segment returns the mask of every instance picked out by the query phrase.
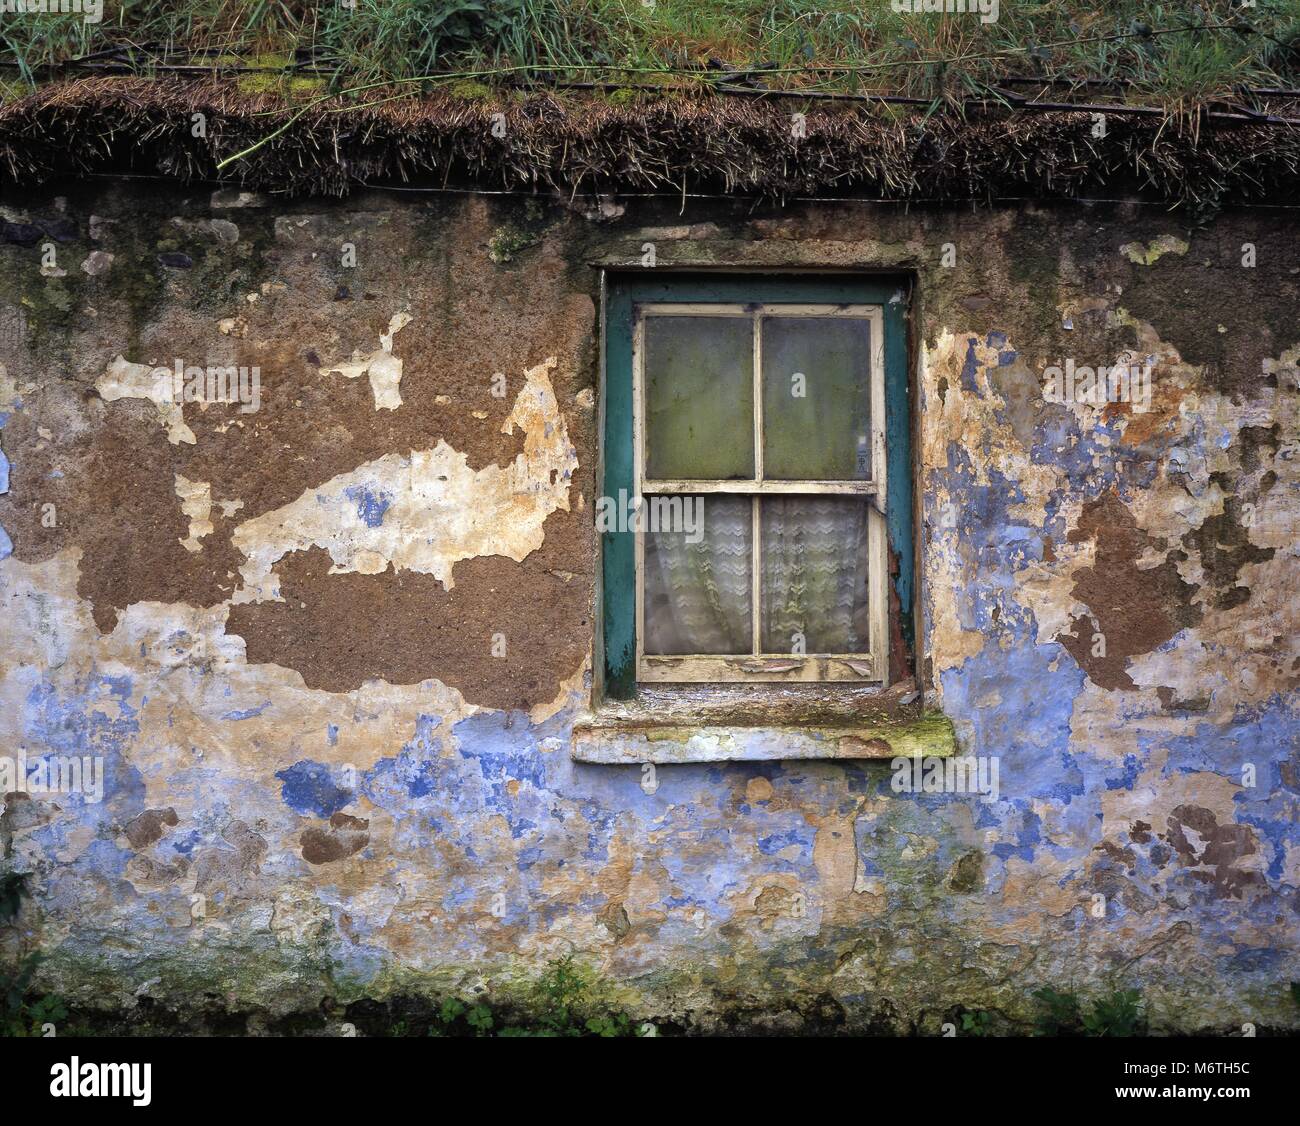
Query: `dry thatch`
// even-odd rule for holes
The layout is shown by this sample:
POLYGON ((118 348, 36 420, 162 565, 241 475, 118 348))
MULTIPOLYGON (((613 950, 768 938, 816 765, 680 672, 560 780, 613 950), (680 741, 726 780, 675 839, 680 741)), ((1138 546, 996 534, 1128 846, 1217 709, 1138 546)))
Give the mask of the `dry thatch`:
POLYGON ((1300 126, 1206 119, 1194 122, 1108 113, 1102 137, 1090 112, 984 108, 934 114, 870 104, 723 97, 529 93, 462 97, 441 90, 418 97, 375 91, 353 98, 288 104, 279 96, 242 94, 226 83, 96 77, 57 85, 0 108, 0 182, 29 185, 93 173, 126 172, 233 184, 289 194, 344 194, 362 184, 461 186, 513 190, 550 189, 569 195, 626 191, 713 191, 775 198, 848 195, 904 200, 983 200, 1009 196, 1052 198, 1125 194, 1207 210, 1235 203, 1295 203, 1300 175, 1300 126), (253 151, 219 171, 219 162, 251 147, 253 151))

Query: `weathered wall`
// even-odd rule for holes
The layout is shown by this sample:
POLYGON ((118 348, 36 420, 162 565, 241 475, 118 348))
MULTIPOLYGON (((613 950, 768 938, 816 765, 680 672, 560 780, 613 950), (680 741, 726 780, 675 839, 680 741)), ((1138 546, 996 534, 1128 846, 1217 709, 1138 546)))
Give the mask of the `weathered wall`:
POLYGON ((83 1004, 128 1008, 139 999, 284 1014, 363 996, 488 989, 504 998, 549 958, 575 949, 603 973, 631 1011, 700 1030, 728 1022, 930 1030, 962 1006, 1025 1018, 1033 987, 1141 987, 1159 1029, 1296 1024, 1286 982, 1300 978, 1300 702, 1297 220, 1279 212, 1236 213, 1190 233, 1169 214, 1118 208, 920 212, 848 204, 778 209, 678 201, 581 208, 479 197, 371 195, 342 204, 274 205, 265 198, 114 184, 6 201, 0 297, 10 307, 0 339, 0 442, 11 468, 0 506, 0 736, 5 754, 100 754, 108 766, 102 803, 62 794, 6 797, 0 848, 34 893, 7 945, 44 949, 41 983, 83 1004), (772 763, 663 767, 650 795, 637 768, 573 765, 567 735, 588 702, 595 542, 592 532, 599 338, 596 260, 636 263, 652 241, 660 264, 870 267, 916 271, 924 670, 968 753, 1000 757, 1000 798, 891 792, 888 765, 772 763), (1126 352, 1156 357, 1151 410, 1044 403, 1040 377, 1048 363, 1110 364, 1126 352), (258 365, 261 405, 161 408, 145 397, 145 366, 185 363, 258 365))

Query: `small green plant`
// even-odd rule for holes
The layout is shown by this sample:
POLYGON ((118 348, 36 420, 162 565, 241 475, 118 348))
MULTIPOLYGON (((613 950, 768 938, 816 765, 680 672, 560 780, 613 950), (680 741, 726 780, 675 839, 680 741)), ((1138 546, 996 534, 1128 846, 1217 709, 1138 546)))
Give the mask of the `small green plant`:
POLYGON ((62 999, 55 995, 45 995, 36 1000, 27 1007, 28 1023, 26 1027, 32 1037, 43 1036, 45 1026, 49 1024, 58 1026, 68 1018, 68 1011, 62 999))
POLYGON ((581 1027, 575 1020, 575 1011, 583 1000, 589 986, 580 970, 576 968, 573 954, 548 963, 548 969, 539 982, 538 990, 544 1005, 540 1021, 541 1025, 555 1035, 580 1035, 581 1027))
POLYGON ((537 238, 523 231, 510 227, 501 227, 495 231, 488 244, 490 260, 496 264, 503 264, 511 262, 523 251, 537 244, 537 238))
POLYGON ((62 1000, 55 995, 46 995, 28 1003, 31 982, 41 958, 40 954, 32 954, 18 964, 12 973, 0 976, 0 1036, 15 1038, 43 1036, 45 1024, 58 1024, 67 1018, 67 1010, 62 1000))
POLYGON ((1142 1021, 1141 1010, 1141 995, 1137 989, 1116 990, 1112 995, 1099 997, 1089 1013, 1084 1014, 1082 1020, 1085 1033, 1090 1036, 1103 1037, 1130 1037, 1137 1034, 1142 1021))
POLYGON ((966 1011, 961 1014, 961 1032, 968 1035, 981 1036, 987 1035, 991 1032, 992 1020, 991 1014, 985 1011, 966 1011))
POLYGON ((1300 982, 1290 982, 1290 993, 1293 1001, 1300 1007, 1300 982))
POLYGON ((433 1026, 428 1035, 435 1036, 449 1035, 461 1020, 478 1036, 491 1035, 495 1024, 495 1018, 490 1008, 484 1004, 468 1005, 456 998, 446 998, 442 1002, 433 1026))
POLYGON ((1132 1037, 1142 1032, 1144 1021, 1140 991, 1134 989, 1120 990, 1098 997, 1088 1011, 1084 1012, 1077 994, 1043 987, 1031 994, 1043 1006, 1035 1019, 1036 1034, 1042 1036, 1056 1036, 1132 1037))
POLYGON ((589 999, 592 980, 577 964, 573 955, 552 960, 536 986, 536 1022, 524 1024, 499 1025, 490 1007, 482 1003, 469 1005, 455 998, 444 999, 428 1035, 433 1036, 453 1035, 466 1026, 476 1036, 521 1037, 622 1037, 641 1034, 626 1013, 597 1009, 589 999))
POLYGON ((438 1012, 428 1032, 429 1037, 440 1037, 449 1035, 453 1027, 467 1010, 467 1006, 457 998, 445 998, 440 1005, 438 1012))
POLYGON ((618 1013, 609 1013, 602 1015, 588 1018, 585 1024, 586 1031, 595 1036, 606 1038, 619 1038, 640 1034, 633 1029, 630 1018, 626 1014, 618 1013))
POLYGON ((492 1012, 486 1005, 479 1004, 471 1007, 466 1014, 466 1021, 475 1031, 477 1035, 489 1035, 494 1025, 494 1018, 492 1012))
POLYGON ((1043 1004, 1043 1010, 1035 1021, 1037 1035, 1054 1037, 1077 1035, 1082 1027, 1082 1019, 1078 997, 1072 992, 1059 992, 1049 987, 1044 987, 1034 992, 1033 996, 1043 1004))

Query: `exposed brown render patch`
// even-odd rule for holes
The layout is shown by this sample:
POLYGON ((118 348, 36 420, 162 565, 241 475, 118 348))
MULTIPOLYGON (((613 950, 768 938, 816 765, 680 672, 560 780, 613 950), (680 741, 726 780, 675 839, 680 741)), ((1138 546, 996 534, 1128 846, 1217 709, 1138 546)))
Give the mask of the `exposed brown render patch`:
POLYGON ((977 850, 972 850, 962 855, 953 866, 948 875, 947 886, 957 894, 969 894, 982 889, 984 882, 984 870, 983 853, 977 850))
POLYGON ((1193 870, 1190 874, 1199 881, 1213 885, 1216 896, 1241 898, 1244 889, 1253 885, 1263 886, 1265 882, 1261 872, 1234 867, 1238 860, 1256 853, 1254 833, 1250 826, 1241 824, 1220 825, 1214 813, 1202 807, 1191 805, 1180 805, 1169 815, 1167 840, 1183 865, 1192 868, 1215 868, 1214 872, 1193 870))
POLYGON ((124 829, 124 833, 132 848, 139 850, 147 847, 162 838, 165 826, 175 827, 178 823, 178 818, 174 809, 169 807, 165 809, 147 809, 129 822, 124 829))
POLYGON ((1215 592, 1212 605, 1217 609, 1230 609, 1249 600, 1251 590, 1238 584, 1240 571, 1245 565, 1266 562, 1274 558, 1275 548, 1256 546, 1250 539, 1244 505, 1259 506, 1261 496, 1272 489, 1276 476, 1263 475, 1257 493, 1250 499, 1239 495, 1237 486, 1241 476, 1257 472, 1261 464, 1268 464, 1260 455, 1265 447, 1272 453, 1278 449, 1278 428, 1276 424, 1270 427, 1243 427, 1232 445, 1232 453, 1240 459, 1240 475, 1214 474, 1210 480, 1224 492, 1223 511, 1206 519, 1200 526, 1185 533, 1182 538, 1183 544, 1198 551, 1207 583, 1215 592))
MULTIPOLYGON (((284 505, 325 481, 392 452, 426 448, 448 435, 471 469, 510 463, 524 448, 524 434, 502 432, 528 369, 540 355, 555 353, 562 359, 552 377, 561 412, 571 417, 574 395, 594 379, 590 356, 582 347, 594 325, 595 305, 588 294, 571 292, 557 243, 549 239, 531 253, 528 271, 501 270, 477 252, 494 227, 488 207, 473 200, 457 210, 456 239, 433 244, 414 221, 368 232, 374 259, 395 262, 391 282, 430 323, 426 332, 398 334, 393 351, 404 361, 401 408, 377 411, 367 381, 324 376, 310 354, 370 347, 390 326, 392 309, 357 300, 343 306, 331 301, 339 280, 318 247, 353 238, 366 213, 307 215, 300 224, 279 224, 265 212, 240 219, 245 236, 273 239, 268 255, 281 286, 205 314, 188 310, 212 303, 188 272, 172 282, 178 307, 158 313, 143 327, 130 359, 170 363, 174 355, 206 357, 217 340, 233 349, 223 359, 262 371, 261 410, 244 416, 235 404, 183 405, 183 417, 197 443, 169 444, 152 402, 126 398, 106 403, 93 389, 94 380, 126 341, 100 337, 100 324, 131 324, 134 316, 123 291, 105 292, 98 301, 100 316, 78 343, 91 358, 77 402, 43 389, 32 397, 48 409, 73 413, 52 442, 36 435, 36 412, 16 412, 6 423, 6 441, 24 454, 0 503, 0 519, 20 560, 37 563, 73 546, 81 548, 78 594, 88 602, 100 632, 112 631, 122 610, 141 601, 212 607, 233 597, 245 559, 230 540, 236 526, 284 505), (244 506, 228 517, 214 505, 200 553, 185 550, 190 527, 175 491, 176 475, 212 485, 214 498, 240 499, 244 506), (217 316, 237 310, 243 333, 225 337, 215 326, 217 316), (507 374, 507 394, 500 398, 491 391, 494 371, 507 374), (58 510, 56 527, 41 524, 46 503, 58 510), (293 340, 283 339, 283 324, 294 325, 293 340)), ((570 499, 590 494, 590 427, 577 425, 573 439, 579 464, 570 499)), ((590 573, 591 562, 567 570, 590 573)))
POLYGON ((300 838, 303 858, 310 863, 319 865, 344 859, 364 849, 370 842, 369 819, 357 818, 338 811, 330 819, 328 829, 312 826, 303 831, 300 838))
POLYGON ((210 896, 213 892, 222 891, 234 894, 242 891, 249 880, 260 871, 260 864, 269 849, 265 838, 250 828, 245 822, 236 820, 227 825, 222 832, 222 840, 232 848, 211 848, 200 854, 195 863, 195 891, 210 896))
POLYGON ((375 575, 331 574, 332 562, 326 550, 315 548, 285 556, 277 566, 283 601, 233 605, 226 632, 244 636, 249 663, 275 663, 298 670, 309 687, 338 692, 359 688, 366 680, 379 678, 394 684, 414 684, 433 677, 460 690, 468 702, 488 707, 526 709, 554 699, 562 682, 586 657, 582 633, 566 627, 576 621, 588 626, 591 595, 590 514, 558 511, 545 520, 543 546, 519 563, 495 555, 458 562, 455 587, 446 591, 434 576, 390 569, 375 575), (495 634, 504 645, 504 655, 493 655, 495 634))
POLYGON ((30 419, 20 414, 10 420, 5 432, 25 449, 23 472, 14 476, 6 522, 19 557, 38 561, 74 543, 82 549, 77 593, 91 603, 94 620, 101 633, 113 630, 120 611, 137 601, 184 602, 197 606, 212 606, 231 596, 236 586, 241 555, 230 545, 229 532, 234 525, 216 508, 210 516, 216 532, 204 536, 202 552, 190 552, 183 546, 191 528, 175 491, 175 476, 184 459, 140 409, 153 404, 111 403, 105 409, 112 424, 99 427, 90 448, 40 442, 30 419), (52 504, 59 517, 54 528, 42 525, 43 505, 52 504), (85 481, 95 481, 94 489, 84 487, 85 481))
POLYGON ((1088 607, 1091 615, 1075 615, 1072 633, 1061 633, 1057 638, 1095 684, 1102 688, 1131 690, 1137 688, 1126 670, 1130 658, 1153 650, 1199 620, 1202 613, 1192 600, 1197 588, 1182 579, 1173 560, 1167 558, 1156 568, 1141 568, 1137 561, 1153 541, 1138 527, 1134 517, 1114 490, 1083 505, 1078 525, 1068 533, 1067 542, 1077 543, 1092 539, 1095 544, 1094 564, 1074 572, 1073 597, 1088 607))
MULTIPOLYGON (((1175 346, 1185 362, 1203 368, 1205 388, 1252 398, 1265 380, 1264 361, 1294 343, 1297 304, 1300 300, 1300 276, 1294 272, 1294 254, 1261 254, 1254 269, 1242 270, 1243 237, 1217 228, 1192 234, 1190 251, 1184 255, 1168 255, 1152 266, 1131 266, 1123 285, 1123 305, 1137 320, 1160 324, 1161 335, 1175 346), (1249 285, 1250 300, 1236 302, 1217 317, 1201 303, 1184 299, 1194 286, 1206 292, 1237 293, 1244 273, 1254 274, 1249 285), (1220 332, 1218 320, 1229 315, 1234 328, 1232 333, 1220 332)), ((1269 243, 1267 228, 1263 227, 1246 236, 1264 247, 1269 243)))

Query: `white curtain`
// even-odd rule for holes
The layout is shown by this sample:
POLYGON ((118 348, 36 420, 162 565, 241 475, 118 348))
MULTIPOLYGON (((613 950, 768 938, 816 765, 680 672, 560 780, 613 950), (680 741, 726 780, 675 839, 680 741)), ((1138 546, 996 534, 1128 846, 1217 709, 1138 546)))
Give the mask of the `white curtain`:
POLYGON ((751 625, 752 583, 752 503, 749 496, 712 496, 704 498, 701 539, 698 543, 689 543, 683 531, 676 529, 645 532, 644 549, 645 652, 651 654, 746 654, 752 651, 751 625))
POLYGON ((867 551, 868 508, 864 502, 850 498, 826 497, 774 497, 763 500, 761 509, 762 561, 762 651, 785 654, 794 651, 800 634, 807 653, 855 653, 869 650, 867 551))
MULTIPOLYGON (((762 573, 760 585, 762 604, 761 639, 763 653, 797 653, 800 636, 805 653, 861 653, 869 651, 868 549, 868 505, 854 498, 793 496, 765 498, 761 503, 762 573)), ((645 652, 651 654, 747 654, 751 652, 752 500, 747 496, 713 496, 705 498, 701 540, 693 545, 679 529, 645 532, 645 652)))

